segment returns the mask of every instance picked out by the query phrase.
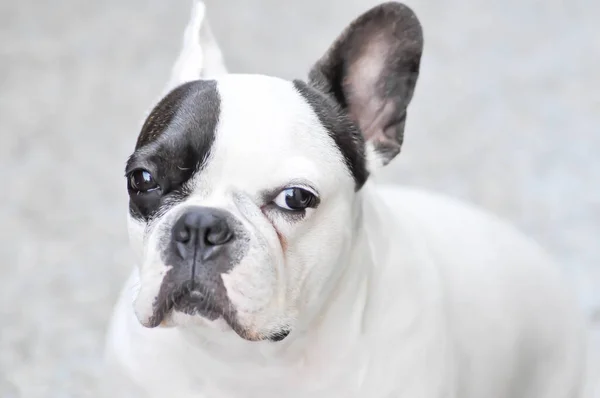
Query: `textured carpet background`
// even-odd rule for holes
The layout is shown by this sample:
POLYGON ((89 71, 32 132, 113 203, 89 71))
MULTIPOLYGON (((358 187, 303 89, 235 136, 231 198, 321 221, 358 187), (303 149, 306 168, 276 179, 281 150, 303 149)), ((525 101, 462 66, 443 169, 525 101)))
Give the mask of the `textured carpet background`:
MULTIPOLYGON (((104 330, 112 305, 131 264, 125 229, 126 195, 122 173, 125 160, 133 146, 142 116, 162 89, 179 46, 190 3, 182 0, 109 0, 90 2, 71 0, 0 0, 0 389, 0 397, 83 397, 98 368, 104 330)), ((384 175, 389 180, 433 188, 477 203, 509 219, 540 241, 559 258, 578 288, 582 304, 589 309, 600 301, 600 38, 596 24, 600 17, 600 3, 592 0, 505 0, 407 0, 421 18, 427 38, 422 72, 408 120, 407 134, 403 154, 384 175)), ((291 2, 280 0, 208 0, 207 5, 212 25, 231 71, 271 74, 300 78, 346 24, 375 1, 341 0, 291 2)))

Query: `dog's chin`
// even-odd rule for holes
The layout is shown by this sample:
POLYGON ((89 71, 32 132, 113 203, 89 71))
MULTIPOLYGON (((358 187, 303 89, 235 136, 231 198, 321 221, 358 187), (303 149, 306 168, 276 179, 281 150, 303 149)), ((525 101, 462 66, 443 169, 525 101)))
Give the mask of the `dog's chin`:
POLYGON ((289 328, 285 327, 280 328, 276 331, 262 332, 248 329, 239 324, 233 311, 225 311, 219 310, 216 306, 208 304, 205 298, 195 291, 191 291, 181 295, 175 295, 168 302, 155 304, 154 314, 145 322, 141 321, 142 325, 148 328, 163 327, 163 328, 178 327, 196 327, 207 328, 224 333, 234 332, 240 337, 245 340, 254 342, 263 341, 279 342, 285 339, 290 333, 289 328))
POLYGON ((262 333, 241 328, 236 325, 232 326, 221 316, 213 320, 197 315, 193 315, 175 310, 171 310, 164 318, 158 326, 162 328, 183 327, 193 327, 206 328, 217 332, 226 334, 233 333, 243 339, 248 341, 255 342, 263 341, 278 342, 284 340, 290 333, 289 328, 281 328, 278 332, 262 333))
POLYGON ((191 315, 188 313, 182 312, 175 310, 170 310, 164 317, 162 321, 158 326, 160 328, 187 327, 206 329, 224 333, 230 333, 234 331, 229 324, 220 316, 215 319, 211 319, 198 315, 191 315))
POLYGON ((196 291, 192 291, 188 289, 183 288, 166 296, 163 300, 157 301, 153 304, 153 310, 152 315, 145 320, 140 319, 141 324, 148 328, 154 328, 160 326, 172 325, 182 316, 174 316, 178 314, 187 315, 187 318, 196 318, 203 319, 207 321, 214 321, 224 315, 221 311, 205 296, 196 291))

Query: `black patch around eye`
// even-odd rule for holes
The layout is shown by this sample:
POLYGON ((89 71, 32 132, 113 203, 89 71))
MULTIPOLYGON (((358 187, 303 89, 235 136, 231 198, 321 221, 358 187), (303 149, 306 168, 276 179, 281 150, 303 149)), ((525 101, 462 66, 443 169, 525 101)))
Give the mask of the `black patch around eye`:
POLYGON ((162 199, 162 192, 158 189, 148 193, 142 194, 134 192, 130 194, 129 208, 131 216, 139 220, 147 221, 155 213, 159 207, 162 199))
POLYGON ((139 195, 135 190, 130 190, 130 200, 129 207, 131 216, 142 221, 147 222, 157 215, 163 213, 189 196, 187 184, 194 174, 200 172, 209 156, 214 140, 220 112, 220 99, 215 81, 201 80, 184 84, 174 89, 157 104, 145 121, 137 141, 135 150, 127 162, 126 171, 128 175, 137 169, 147 169, 159 187, 139 195))

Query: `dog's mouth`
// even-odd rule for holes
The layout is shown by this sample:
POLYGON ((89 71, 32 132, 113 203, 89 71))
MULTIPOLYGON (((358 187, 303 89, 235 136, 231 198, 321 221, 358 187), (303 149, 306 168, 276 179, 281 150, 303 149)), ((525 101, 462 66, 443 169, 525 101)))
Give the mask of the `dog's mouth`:
POLYGON ((206 295, 197 290, 192 290, 187 293, 181 293, 176 296, 175 297, 172 304, 171 309, 177 311, 190 315, 199 315, 210 320, 216 320, 221 314, 211 299, 206 295))
POLYGON ((278 342, 283 340, 288 336, 290 332, 289 328, 284 327, 280 330, 268 334, 256 333, 241 326, 236 317, 236 312, 230 308, 221 308, 213 297, 204 293, 199 289, 191 284, 189 284, 178 289, 167 295, 159 295, 154 305, 154 312, 152 316, 144 326, 150 328, 154 328, 160 326, 170 313, 174 311, 180 312, 192 316, 200 316, 205 319, 212 321, 222 318, 237 335, 246 340, 251 341, 257 341, 268 340, 274 342, 278 342))
POLYGON ((237 320, 236 313, 227 300, 221 299, 213 294, 206 292, 196 283, 189 281, 176 288, 171 288, 168 284, 163 287, 155 301, 153 315, 144 326, 151 328, 159 327, 173 311, 179 312, 191 316, 198 316, 210 321, 214 321, 221 318, 241 337, 250 340, 254 340, 252 334, 242 328, 237 320))
POLYGON ((159 295, 154 304, 154 312, 146 326, 151 328, 158 327, 172 311, 176 311, 193 316, 200 316, 208 320, 213 321, 224 315, 224 311, 218 308, 214 300, 207 294, 196 288, 192 284, 188 284, 167 294, 159 295))

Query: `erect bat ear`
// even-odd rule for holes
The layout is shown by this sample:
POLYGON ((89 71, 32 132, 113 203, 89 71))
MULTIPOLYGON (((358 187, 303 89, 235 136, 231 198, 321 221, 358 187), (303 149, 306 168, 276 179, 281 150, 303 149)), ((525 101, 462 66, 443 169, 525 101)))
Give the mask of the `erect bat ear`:
POLYGON ((387 2, 373 8, 360 16, 349 25, 333 44, 327 52, 313 67, 309 74, 309 84, 332 97, 359 128, 364 136, 368 151, 373 153, 375 159, 368 159, 370 168, 386 165, 400 152, 402 143, 408 106, 412 98, 419 73, 420 63, 423 47, 423 35, 421 26, 414 12, 408 6, 395 2, 387 2))
POLYGON ((177 86, 190 81, 201 79, 209 79, 227 73, 222 54, 218 44, 213 34, 208 21, 205 4, 200 0, 193 0, 193 4, 189 21, 185 29, 182 46, 178 57, 172 69, 170 78, 165 91, 169 91, 177 86))

